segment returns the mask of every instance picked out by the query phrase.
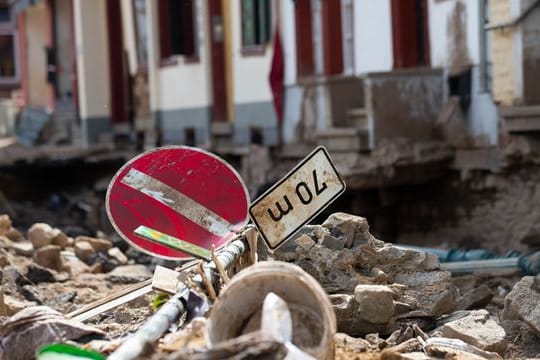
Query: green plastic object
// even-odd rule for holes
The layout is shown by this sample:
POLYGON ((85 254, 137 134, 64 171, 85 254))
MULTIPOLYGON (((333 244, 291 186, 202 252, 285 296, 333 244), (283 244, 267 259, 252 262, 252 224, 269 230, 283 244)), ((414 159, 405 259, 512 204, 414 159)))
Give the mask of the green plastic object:
POLYGON ((202 247, 196 245, 166 234, 142 225, 134 229, 134 233, 138 236, 171 248, 177 250, 184 252, 188 254, 207 261, 211 261, 212 257, 211 251, 202 247))
POLYGON ((38 349, 36 356, 36 360, 72 360, 83 359, 106 360, 105 356, 97 352, 89 350, 82 349, 78 347, 72 345, 64 344, 51 344, 49 345, 45 345, 38 349))

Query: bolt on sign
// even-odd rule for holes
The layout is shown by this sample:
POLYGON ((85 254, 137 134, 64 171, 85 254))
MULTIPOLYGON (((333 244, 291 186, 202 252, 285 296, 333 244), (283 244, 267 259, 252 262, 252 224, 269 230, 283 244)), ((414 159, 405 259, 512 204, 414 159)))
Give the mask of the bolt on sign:
POLYGON ((330 158, 326 149, 320 145, 304 159, 282 179, 252 203, 249 209, 250 216, 257 227, 261 235, 271 249, 276 249, 330 204, 345 191, 346 187, 330 158))
POLYGON ((139 249, 152 255, 168 259, 183 260, 189 258, 193 255, 207 259, 212 245, 218 248, 223 245, 245 226, 248 220, 249 196, 245 185, 237 172, 227 163, 215 155, 200 149, 183 146, 173 146, 154 149, 139 155, 129 161, 117 172, 109 185, 106 197, 107 214, 116 231, 129 243, 139 249))

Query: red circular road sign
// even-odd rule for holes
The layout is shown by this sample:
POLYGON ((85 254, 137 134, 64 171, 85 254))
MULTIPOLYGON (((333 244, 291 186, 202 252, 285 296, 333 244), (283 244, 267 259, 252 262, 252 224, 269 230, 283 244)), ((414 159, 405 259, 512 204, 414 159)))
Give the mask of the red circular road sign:
POLYGON ((130 160, 117 172, 109 185, 106 197, 107 212, 112 225, 123 238, 137 248, 150 254, 164 258, 180 260, 190 258, 190 255, 140 237, 133 233, 136 228, 142 225, 207 249, 213 244, 216 248, 222 245, 248 222, 248 214, 249 196, 245 185, 237 172, 227 163, 215 155, 199 149, 182 146, 158 148, 144 153, 130 160))

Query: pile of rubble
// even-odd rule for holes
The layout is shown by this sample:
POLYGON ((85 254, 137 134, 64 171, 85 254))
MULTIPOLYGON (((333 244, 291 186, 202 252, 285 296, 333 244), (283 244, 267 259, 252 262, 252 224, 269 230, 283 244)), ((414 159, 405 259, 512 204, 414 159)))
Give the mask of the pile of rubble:
MULTIPOLYGON (((12 315, 28 306, 44 304, 45 300, 38 293, 41 286, 46 293, 48 284, 66 284, 65 294, 69 296, 56 302, 64 310, 72 310, 68 307, 73 304, 68 297, 76 297, 75 293, 68 291, 70 287, 78 288, 87 283, 90 289, 101 280, 105 279, 111 283, 119 285, 141 281, 151 277, 151 271, 143 265, 137 265, 109 240, 85 236, 69 237, 60 230, 44 223, 36 223, 29 228, 25 235, 12 226, 11 219, 6 215, 0 215, 0 259, 2 288, 0 302, 0 317, 12 315)), ((99 294, 94 294, 89 300, 94 300, 99 294)), ((100 285, 94 290, 102 290, 100 285)), ((83 302, 89 299, 79 298, 83 302)))
MULTIPOLYGON (((540 356, 540 276, 518 277, 515 273, 456 276, 441 268, 437 256, 426 252, 387 243, 374 238, 364 218, 343 213, 334 213, 321 225, 308 225, 278 250, 271 252, 259 243, 258 262, 286 262, 294 265, 328 295, 330 308, 335 315, 337 331, 328 345, 336 359, 433 359, 444 358, 492 359, 540 356)), ((91 326, 68 320, 62 315, 92 301, 118 290, 122 284, 144 280, 152 277, 150 271, 142 265, 136 265, 108 240, 88 237, 69 238, 60 231, 45 224, 34 224, 25 236, 13 228, 8 216, 1 216, 0 224, 0 261, 3 277, 0 310, 3 321, 0 334, 11 334, 11 345, 23 340, 13 337, 21 332, 21 317, 34 319, 25 331, 39 323, 53 320, 64 325, 64 339, 51 336, 40 342, 33 340, 26 350, 35 353, 38 346, 50 342, 70 342, 105 353, 111 353, 156 310, 150 310, 151 297, 144 297, 126 306, 120 306, 94 319, 91 326), (52 301, 43 298, 46 284, 52 288, 61 281, 67 294, 69 286, 77 285, 77 300, 52 301), (80 297, 85 285, 92 286, 92 276, 100 283, 101 294, 87 298, 80 297), (40 303, 55 308, 44 311, 47 315, 32 313, 40 303), (138 314, 126 313, 126 308, 141 309, 138 314), (87 334, 103 338, 88 342, 87 334), (36 284, 40 285, 41 297, 35 294, 36 284), (124 327, 115 326, 114 321, 124 322, 124 327)), ((267 295, 263 309, 250 314, 241 331, 222 343, 209 342, 209 324, 217 324, 217 312, 247 309, 252 298, 249 294, 264 292, 262 286, 246 280, 257 272, 249 269, 241 274, 229 273, 233 280, 222 279, 216 302, 209 298, 210 310, 205 317, 197 317, 186 324, 176 323, 155 347, 150 344, 143 358, 162 359, 260 359, 311 358, 298 338, 300 332, 313 331, 306 317, 300 318, 295 313, 300 297, 287 301, 287 291, 275 288, 278 296, 269 300, 267 295), (267 300, 272 321, 267 322, 274 337, 261 337, 246 330, 260 327, 264 329, 267 300), (242 296, 232 297, 232 291, 242 278, 242 296), (229 308, 222 303, 233 298, 233 308, 229 308), (256 326, 249 324, 262 315, 256 326)), ((316 325, 328 330, 332 328, 331 320, 316 325)), ((286 288, 285 278, 276 275, 276 282, 286 288)), ((25 357, 7 356, 5 350, 0 350, 0 357, 15 359, 25 357)))

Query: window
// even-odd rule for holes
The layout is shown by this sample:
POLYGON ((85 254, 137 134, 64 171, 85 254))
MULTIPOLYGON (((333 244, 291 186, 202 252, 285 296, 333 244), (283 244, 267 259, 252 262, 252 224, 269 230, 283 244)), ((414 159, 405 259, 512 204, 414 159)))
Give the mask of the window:
POLYGON ((11 34, 0 34, 0 78, 12 78, 16 76, 15 63, 15 57, 14 36, 11 34))
POLYGON ((133 2, 135 26, 135 30, 137 45, 136 47, 137 51, 137 62, 139 67, 143 68, 147 66, 148 60, 148 54, 147 49, 148 45, 148 39, 146 27, 147 18, 145 4, 145 0, 134 0, 133 2))
POLYGON ((247 48, 252 47, 258 47, 266 45, 270 41, 271 35, 270 0, 242 0, 242 45, 247 48))
POLYGON ((18 82, 17 47, 17 37, 16 33, 8 5, 1 4, 0 7, 0 84, 5 85, 14 85, 18 82))
POLYGON ((429 36, 427 0, 392 0, 391 4, 392 10, 393 51, 394 59, 394 68, 407 68, 421 66, 429 66, 430 61, 429 56, 429 36))
POLYGON ((197 55, 196 50, 194 12, 194 0, 159 0, 158 6, 159 14, 160 53, 162 59, 168 59, 173 56, 178 55, 183 55, 189 57, 194 57, 197 55))
POLYGON ((0 5, 0 22, 3 23, 9 22, 11 21, 11 17, 10 10, 8 6, 9 5, 0 5))

